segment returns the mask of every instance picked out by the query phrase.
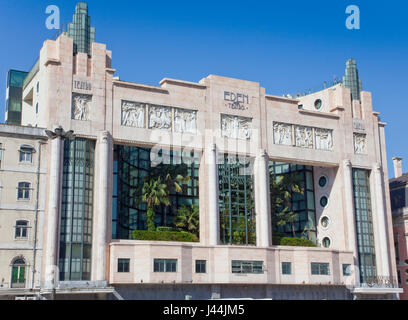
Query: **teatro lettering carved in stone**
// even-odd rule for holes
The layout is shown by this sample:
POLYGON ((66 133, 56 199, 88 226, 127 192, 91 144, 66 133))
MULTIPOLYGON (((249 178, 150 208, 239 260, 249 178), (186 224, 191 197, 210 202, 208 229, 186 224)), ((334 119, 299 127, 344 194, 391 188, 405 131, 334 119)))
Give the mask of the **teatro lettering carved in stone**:
POLYGON ((140 128, 144 128, 145 126, 145 105, 140 103, 126 101, 122 101, 122 125, 125 126, 140 128))
POLYGON ((274 126, 274 142, 275 144, 291 146, 293 145, 292 138, 292 126, 291 124, 279 123, 275 123, 274 126))
POLYGON ((72 119, 77 120, 83 121, 87 121, 90 120, 90 107, 92 100, 92 96, 90 95, 73 94, 72 99, 72 119))
POLYGON ((196 134, 197 130, 197 112, 195 111, 180 109, 175 109, 174 121, 175 131, 175 132, 180 133, 185 133, 196 134))
POLYGON ((313 131, 311 127, 299 126, 295 126, 295 135, 296 145, 297 147, 308 148, 312 149, 313 147, 313 131))
POLYGON ((233 139, 250 140, 252 133, 252 120, 248 118, 226 115, 222 115, 221 124, 222 132, 222 136, 233 139))
POLYGON ((172 113, 171 108, 167 107, 159 106, 150 106, 149 111, 149 129, 171 130, 172 126, 172 113))
POLYGON ((333 150, 333 130, 316 128, 315 133, 316 149, 320 150, 331 151, 333 150))

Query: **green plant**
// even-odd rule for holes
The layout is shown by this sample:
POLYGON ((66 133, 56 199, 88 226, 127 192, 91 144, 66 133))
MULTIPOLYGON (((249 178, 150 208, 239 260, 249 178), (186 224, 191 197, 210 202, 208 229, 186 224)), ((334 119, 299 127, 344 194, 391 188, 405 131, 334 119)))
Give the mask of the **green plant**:
POLYGON ((306 239, 300 238, 291 238, 285 237, 280 240, 280 245, 283 246, 289 246, 308 247, 317 247, 317 245, 311 241, 306 239))
POLYGON ((137 230, 132 232, 133 240, 154 241, 166 241, 189 242, 200 242, 196 235, 189 233, 185 232, 163 231, 151 231, 141 230, 137 230))
POLYGON ((296 235, 294 224, 298 216, 293 210, 292 205, 292 198, 294 194, 304 194, 304 190, 300 186, 301 180, 299 176, 292 174, 281 176, 271 178, 270 184, 271 196, 272 223, 274 226, 281 227, 285 226, 290 223, 293 236, 295 239, 296 235))
POLYGON ((178 210, 178 214, 175 223, 176 227, 177 227, 187 232, 194 234, 198 237, 199 237, 199 207, 194 205, 193 204, 190 208, 184 205, 178 210))
POLYGON ((147 203, 147 225, 149 231, 155 231, 155 225, 154 221, 155 215, 155 207, 163 204, 169 207, 170 203, 167 187, 166 185, 161 183, 161 179, 159 178, 156 180, 151 178, 150 181, 145 183, 142 189, 142 202, 147 203))

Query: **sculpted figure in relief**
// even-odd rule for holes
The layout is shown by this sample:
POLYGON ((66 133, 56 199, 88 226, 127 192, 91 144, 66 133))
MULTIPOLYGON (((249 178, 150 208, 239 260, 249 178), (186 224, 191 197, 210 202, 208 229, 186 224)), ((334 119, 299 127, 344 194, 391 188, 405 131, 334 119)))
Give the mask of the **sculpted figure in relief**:
POLYGON ((191 111, 179 109, 175 109, 175 132, 196 134, 197 128, 197 112, 195 111, 191 111))
POLYGON ((292 125, 283 123, 275 123, 274 126, 274 142, 275 144, 292 146, 292 125))
POLYGON ((135 127, 140 128, 144 128, 145 126, 145 108, 143 104, 123 101, 122 106, 122 125, 125 126, 135 127))
POLYGON ((77 120, 86 121, 90 120, 89 117, 90 110, 90 106, 89 105, 92 99, 92 97, 87 95, 73 95, 72 103, 73 105, 72 107, 73 119, 77 120))
POLYGON ((295 126, 295 131, 296 145, 297 147, 308 148, 313 148, 313 133, 312 128, 303 126, 295 126))
POLYGON ((332 130, 316 128, 315 130, 316 144, 316 149, 321 150, 332 151, 333 149, 333 134, 332 130))
POLYGON ((154 129, 171 130, 172 125, 171 114, 171 109, 167 107, 155 106, 151 106, 149 111, 150 115, 149 127, 150 129, 154 129))
POLYGON ((366 135, 364 134, 354 134, 354 141, 355 153, 358 154, 366 154, 366 135))
POLYGON ((222 135, 229 138, 247 140, 251 138, 251 125, 252 121, 250 119, 242 118, 235 116, 226 116, 226 115, 222 117, 222 123, 221 127, 222 131, 222 135))

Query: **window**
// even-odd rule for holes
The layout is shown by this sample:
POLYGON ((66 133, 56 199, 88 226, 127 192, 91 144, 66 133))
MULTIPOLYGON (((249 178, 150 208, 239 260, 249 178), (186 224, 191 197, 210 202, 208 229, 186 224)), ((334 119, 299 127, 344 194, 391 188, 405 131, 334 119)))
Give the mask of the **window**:
POLYGON ((329 263, 311 263, 312 275, 330 275, 330 267, 329 263))
POLYGON ((39 93, 39 82, 37 82, 36 87, 36 92, 39 93))
POLYGON ((398 269, 397 273, 398 277, 398 282, 400 286, 402 284, 402 280, 401 273, 398 269))
POLYGON ((331 242, 330 238, 326 237, 325 237, 322 242, 323 247, 326 248, 330 248, 331 244, 331 242))
POLYGON ((118 259, 118 273, 129 273, 130 271, 130 259, 118 259))
POLYGON ((328 228, 330 223, 330 219, 329 218, 325 216, 325 218, 324 216, 321 220, 321 226, 325 229, 327 229, 328 228))
POLYGON ((232 273, 239 274, 262 274, 264 273, 263 262, 261 261, 232 261, 232 273))
POLYGON ((291 275, 292 273, 292 263, 290 262, 282 262, 282 274, 285 275, 291 275))
POLYGON ((352 272, 351 271, 351 265, 349 264, 343 264, 343 276, 351 276, 352 272))
POLYGON ((18 192, 17 199, 20 200, 30 200, 30 190, 31 184, 27 182, 20 182, 18 185, 18 192))
POLYGON ((204 260, 197 260, 196 263, 196 273, 206 273, 206 261, 204 260))
POLYGON ((19 158, 20 163, 32 163, 32 157, 34 150, 32 147, 28 146, 21 146, 20 151, 20 160, 19 158))
POLYGON ((319 180, 319 186, 322 188, 326 187, 328 180, 325 176, 322 176, 319 180))
POLYGON ((321 207, 325 208, 326 206, 327 208, 328 202, 328 198, 327 196, 323 196, 320 200, 320 203, 321 207))
POLYGON ((12 282, 12 288, 24 288, 25 286, 25 278, 26 264, 24 259, 20 258, 18 258, 13 262, 12 267, 12 279, 11 284, 12 282))
POLYGON ((40 104, 36 103, 36 114, 38 114, 39 110, 39 105, 40 104))
POLYGON ((26 221, 18 221, 16 222, 15 231, 15 239, 24 239, 28 238, 28 222, 26 221))
POLYGON ((3 151, 3 146, 1 142, 0 145, 0 170, 1 168, 2 157, 3 151))
POLYGON ((154 272, 172 273, 176 273, 177 271, 177 260, 175 259, 154 259, 154 272))
POLYGON ((314 104, 315 108, 318 110, 320 110, 322 107, 322 101, 321 99, 317 99, 314 104))

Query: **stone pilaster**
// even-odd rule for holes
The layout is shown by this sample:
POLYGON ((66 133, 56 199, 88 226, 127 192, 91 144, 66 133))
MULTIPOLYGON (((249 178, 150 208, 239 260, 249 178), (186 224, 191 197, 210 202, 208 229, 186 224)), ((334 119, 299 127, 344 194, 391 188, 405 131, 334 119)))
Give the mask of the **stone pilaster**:
POLYGON ((209 222, 209 245, 215 246, 219 244, 219 231, 220 227, 219 214, 219 192, 218 171, 218 167, 217 163, 218 157, 217 148, 214 143, 210 148, 207 149, 207 157, 206 161, 208 173, 208 194, 209 222))
POLYGON ((98 152, 97 156, 98 160, 98 175, 97 173, 98 180, 96 185, 97 189, 96 204, 97 210, 93 211, 95 215, 94 220, 94 232, 93 237, 94 241, 93 250, 95 251, 94 258, 92 262, 94 274, 92 276, 93 281, 106 281, 107 251, 107 240, 109 202, 110 193, 109 195, 110 171, 110 164, 112 145, 112 140, 109 132, 104 131, 100 133, 98 140, 98 152))
POLYGON ((356 267, 354 271, 355 278, 356 284, 360 282, 358 249, 357 245, 356 232, 355 211, 354 202, 354 194, 353 181, 352 164, 350 160, 344 160, 343 163, 344 189, 345 201, 345 205, 347 224, 347 235, 348 233, 347 242, 348 244, 347 249, 353 252, 354 262, 356 267))
POLYGON ((49 182, 49 195, 47 207, 46 226, 47 231, 44 254, 45 258, 45 288, 52 288, 56 283, 58 279, 58 260, 57 262, 59 231, 59 226, 61 202, 61 187, 62 165, 62 150, 63 142, 62 138, 59 136, 51 141, 50 175, 49 182))
POLYGON ((268 156, 265 150, 261 150, 259 155, 257 156, 254 170, 255 178, 255 186, 257 186, 258 195, 256 198, 256 211, 257 247, 270 247, 272 244, 272 232, 270 212, 269 172, 268 168, 269 164, 268 156))
POLYGON ((372 191, 376 202, 377 213, 376 217, 377 219, 378 231, 379 235, 377 240, 379 243, 381 257, 380 258, 381 270, 381 274, 378 276, 388 277, 390 276, 389 253, 388 245, 393 245, 388 242, 386 220, 386 213, 384 199, 384 189, 382 175, 382 171, 381 164, 377 163, 373 165, 374 181, 374 187, 372 191))

